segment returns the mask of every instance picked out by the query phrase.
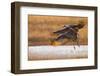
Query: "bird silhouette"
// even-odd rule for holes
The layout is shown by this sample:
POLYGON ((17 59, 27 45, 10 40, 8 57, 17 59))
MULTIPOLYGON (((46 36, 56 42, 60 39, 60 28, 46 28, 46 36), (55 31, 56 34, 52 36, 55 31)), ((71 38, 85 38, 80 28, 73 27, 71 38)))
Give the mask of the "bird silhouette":
MULTIPOLYGON (((82 22, 78 23, 80 24, 74 24, 64 25, 64 27, 63 28, 58 30, 54 32, 53 33, 53 34, 57 34, 59 36, 57 38, 53 39, 53 41, 57 41, 65 39, 68 39, 74 42, 77 42, 77 45, 80 46, 79 41, 79 30, 83 28, 85 24, 82 22)), ((74 47, 75 49, 75 46, 74 47)))

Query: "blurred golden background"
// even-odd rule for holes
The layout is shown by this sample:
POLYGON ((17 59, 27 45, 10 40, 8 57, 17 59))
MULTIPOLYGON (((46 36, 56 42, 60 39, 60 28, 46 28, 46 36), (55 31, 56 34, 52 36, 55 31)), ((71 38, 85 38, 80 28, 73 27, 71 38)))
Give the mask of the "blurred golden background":
MULTIPOLYGON (((51 45, 51 41, 50 40, 57 37, 58 36, 53 35, 53 32, 63 28, 64 25, 73 24, 77 24, 80 22, 78 21, 83 21, 85 24, 84 29, 83 27, 80 31, 79 29, 79 34, 80 36, 79 41, 81 45, 87 45, 88 41, 88 19, 87 17, 83 17, 67 16, 50 16, 34 15, 28 15, 28 45, 31 46, 47 45, 51 45)), ((69 41, 65 43, 67 44, 65 45, 73 45, 73 44, 71 41, 69 41)), ((77 43, 74 43, 74 45, 75 44, 77 43)))

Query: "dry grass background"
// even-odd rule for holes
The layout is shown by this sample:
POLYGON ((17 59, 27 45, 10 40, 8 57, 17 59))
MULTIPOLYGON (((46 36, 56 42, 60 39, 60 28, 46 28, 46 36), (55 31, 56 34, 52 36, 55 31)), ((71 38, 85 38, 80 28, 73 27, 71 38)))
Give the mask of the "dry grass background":
MULTIPOLYGON (((87 33, 88 35, 88 27, 87 29, 88 25, 88 18, 86 17, 78 17, 64 16, 46 16, 36 15, 38 16, 34 15, 29 15, 28 18, 28 40, 29 46, 38 45, 49 45, 51 44, 50 39, 58 37, 54 35, 53 36, 53 32, 62 28, 63 28, 64 25, 71 24, 77 24, 80 22, 78 21, 83 21, 85 23, 85 27, 83 28, 79 31, 80 39, 79 38, 80 44, 85 45, 87 44, 88 40, 87 36, 88 37, 87 33)), ((72 41, 71 43, 70 41, 65 44, 67 45, 72 45, 72 41)), ((76 44, 75 42, 74 44, 76 44)))

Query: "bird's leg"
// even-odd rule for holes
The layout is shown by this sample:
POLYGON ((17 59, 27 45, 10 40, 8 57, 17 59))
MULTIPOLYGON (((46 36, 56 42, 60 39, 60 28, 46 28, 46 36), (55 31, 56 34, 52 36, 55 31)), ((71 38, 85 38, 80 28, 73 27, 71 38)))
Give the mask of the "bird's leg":
POLYGON ((77 44, 80 48, 79 40, 77 38, 77 44))
POLYGON ((76 50, 74 43, 75 40, 71 40, 73 41, 74 50, 76 50))
POLYGON ((77 44, 80 48, 79 39, 79 32, 77 35, 77 44))
POLYGON ((74 44, 74 46, 75 51, 76 49, 74 44))
POLYGON ((74 45, 74 50, 76 50, 75 46, 74 45))

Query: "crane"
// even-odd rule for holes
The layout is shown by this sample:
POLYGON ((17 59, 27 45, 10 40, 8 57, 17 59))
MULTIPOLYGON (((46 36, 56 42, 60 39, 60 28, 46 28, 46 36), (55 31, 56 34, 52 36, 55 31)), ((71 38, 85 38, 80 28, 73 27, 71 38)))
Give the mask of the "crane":
MULTIPOLYGON (((52 33, 58 35, 58 37, 54 39, 53 40, 53 44, 56 40, 57 41, 61 40, 66 39, 70 40, 74 42, 77 42, 77 45, 80 46, 79 41, 79 30, 83 28, 85 24, 82 22, 78 23, 80 24, 74 24, 64 25, 64 27, 63 28, 58 30, 52 33)), ((74 48, 75 50, 75 45, 74 48)), ((64 43, 66 43, 65 41, 64 43)))

